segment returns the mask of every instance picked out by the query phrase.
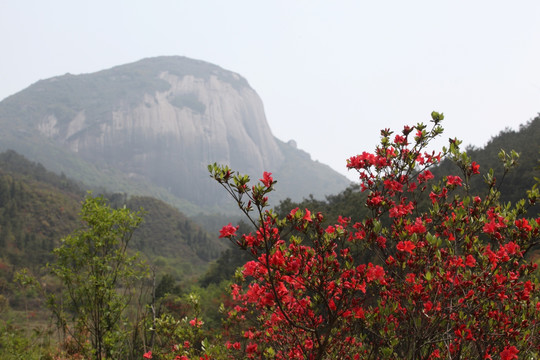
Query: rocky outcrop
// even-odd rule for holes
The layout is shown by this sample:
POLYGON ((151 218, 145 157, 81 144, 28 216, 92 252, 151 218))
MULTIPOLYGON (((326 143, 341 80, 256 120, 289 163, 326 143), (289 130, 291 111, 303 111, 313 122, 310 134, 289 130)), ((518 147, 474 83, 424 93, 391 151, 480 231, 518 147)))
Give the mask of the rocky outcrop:
MULTIPOLYGON (((208 177, 207 165, 216 162, 226 164, 242 172, 258 177, 264 171, 272 171, 286 177, 290 175, 291 171, 280 171, 291 167, 283 150, 284 145, 274 138, 266 120, 261 99, 240 75, 207 63, 182 57, 162 57, 143 60, 96 73, 76 76, 67 75, 41 81, 0 103, 0 121, 10 124, 9 117, 18 117, 18 129, 11 127, 15 131, 27 131, 99 168, 107 167, 125 174, 132 180, 143 180, 165 189, 174 195, 204 206, 213 206, 220 203, 223 193, 208 177), (24 105, 21 111, 12 111, 14 101, 24 105)), ((325 174, 309 180, 319 182, 314 188, 302 183, 302 197, 311 193, 320 197, 320 191, 309 191, 316 187, 325 189, 327 194, 334 193, 344 188, 348 183, 346 179, 328 168, 325 174)), ((282 197, 298 195, 298 190, 282 189, 282 197)), ((286 183, 295 184, 294 179, 287 179, 286 183)), ((290 151, 300 151, 289 145, 290 151)))

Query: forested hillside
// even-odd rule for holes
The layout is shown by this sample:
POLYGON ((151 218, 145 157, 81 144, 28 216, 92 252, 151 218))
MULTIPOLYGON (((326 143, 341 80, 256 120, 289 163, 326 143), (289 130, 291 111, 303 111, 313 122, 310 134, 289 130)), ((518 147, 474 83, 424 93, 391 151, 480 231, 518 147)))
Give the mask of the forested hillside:
POLYGON ((144 220, 140 227, 136 230, 131 244, 135 250, 139 251, 147 258, 149 262, 160 268, 160 272, 165 272, 176 277, 176 280, 182 280, 183 275, 193 276, 202 273, 210 261, 216 259, 225 248, 224 242, 219 240, 217 232, 210 234, 175 208, 160 200, 153 198, 136 196, 128 199, 125 203, 129 209, 144 209, 144 220))
MULTIPOLYGON (((507 128, 494 137, 483 147, 470 146, 466 150, 467 154, 480 165, 480 174, 485 175, 489 169, 493 169, 495 176, 498 180, 497 184, 501 193, 501 199, 505 202, 509 201, 514 202, 524 197, 526 190, 531 188, 536 182, 534 177, 540 177, 540 116, 537 117, 519 126, 517 130, 507 128), (505 175, 503 166, 498 157, 500 150, 510 153, 513 149, 520 155, 517 168, 505 175)), ((446 173, 455 172, 457 167, 448 160, 442 163, 433 173, 440 176, 446 173)), ((482 177, 472 177, 471 182, 471 191, 484 194, 486 188, 482 177)))
MULTIPOLYGON (((63 176, 47 171, 42 165, 29 161, 11 150, 0 154, 0 293, 9 294, 13 289, 11 285, 13 275, 18 269, 27 268, 37 274, 42 273, 44 265, 53 260, 52 250, 59 245, 61 239, 81 226, 78 215, 81 208, 81 203, 86 195, 83 186, 63 176)), ((157 276, 166 272, 178 282, 192 281, 196 277, 204 272, 209 262, 218 257, 224 248, 224 244, 177 210, 164 202, 150 197, 129 197, 125 194, 105 194, 113 207, 126 206, 134 210, 143 209, 144 213, 143 224, 135 231, 130 247, 132 252, 139 251, 155 271, 157 276)))
POLYGON ((72 181, 47 171, 43 166, 28 161, 20 155, 11 151, 0 154, 0 238, 1 260, 5 266, 10 265, 15 267, 22 266, 36 269, 51 260, 51 251, 59 242, 60 238, 73 231, 76 226, 77 215, 84 192, 72 181))

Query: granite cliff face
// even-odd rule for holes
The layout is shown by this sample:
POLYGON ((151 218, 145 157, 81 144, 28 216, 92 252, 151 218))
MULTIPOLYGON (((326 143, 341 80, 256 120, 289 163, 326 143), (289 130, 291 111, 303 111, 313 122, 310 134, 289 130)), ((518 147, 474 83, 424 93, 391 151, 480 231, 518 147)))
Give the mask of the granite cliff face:
POLYGON ((208 178, 207 165, 214 162, 228 164, 234 169, 259 177, 263 171, 272 171, 277 176, 282 176, 288 188, 278 188, 281 198, 290 197, 297 198, 311 194, 319 197, 340 191, 349 184, 347 180, 324 165, 312 161, 292 143, 284 144, 273 136, 266 120, 261 99, 241 76, 211 64, 182 57, 158 57, 94 73, 76 76, 68 74, 39 82, 0 102, 0 123, 9 129, 10 134, 2 139, 2 147, 9 146, 34 160, 84 181, 85 177, 61 166, 64 156, 90 164, 98 170, 120 173, 131 181, 148 183, 163 189, 175 196, 204 207, 212 207, 222 203, 223 191, 208 178), (298 172, 290 161, 294 156, 310 164, 297 164, 298 172), (54 159, 44 155, 43 150, 54 153, 54 159), (305 167, 312 168, 312 174, 305 173, 305 167), (312 185, 304 183, 308 178, 312 185), (303 181, 302 186, 294 185, 303 181))

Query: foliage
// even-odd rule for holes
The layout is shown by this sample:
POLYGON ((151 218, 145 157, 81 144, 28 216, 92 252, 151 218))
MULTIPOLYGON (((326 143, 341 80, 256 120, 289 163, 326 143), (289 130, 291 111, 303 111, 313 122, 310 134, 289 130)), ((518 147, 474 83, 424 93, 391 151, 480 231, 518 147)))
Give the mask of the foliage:
POLYGON ((225 246, 217 240, 217 236, 210 236, 206 231, 175 208, 159 200, 149 197, 133 196, 121 204, 133 209, 144 207, 146 213, 145 220, 134 234, 133 247, 150 258, 156 256, 163 256, 188 263, 196 269, 195 274, 199 273, 212 260, 218 257, 225 246))
POLYGON ((179 317, 169 312, 163 312, 155 319, 152 329, 154 336, 154 340, 152 348, 145 355, 145 357, 155 359, 170 359, 185 360, 198 358, 205 359, 217 359, 226 358, 229 351, 222 343, 220 335, 205 324, 205 321, 201 315, 200 296, 195 293, 190 293, 180 303, 187 304, 189 308, 183 316, 179 317))
POLYGON ((189 109, 197 113, 203 114, 206 110, 206 105, 200 102, 196 94, 192 93, 187 93, 180 96, 175 96, 168 99, 171 104, 172 105, 180 109, 184 108, 184 107, 189 109))
POLYGON ((139 212, 133 212, 127 208, 117 209, 110 208, 102 197, 94 197, 88 196, 83 204, 80 217, 85 226, 64 238, 60 246, 53 251, 57 259, 50 266, 50 271, 59 278, 65 287, 64 295, 59 299, 52 295, 49 301, 49 305, 56 316, 60 327, 65 333, 70 335, 76 344, 77 350, 86 357, 97 359, 126 357, 124 346, 137 323, 130 322, 126 315, 126 309, 140 284, 147 276, 146 266, 137 260, 137 256, 131 256, 126 252, 133 233, 142 220, 139 212), (71 323, 70 315, 73 319, 73 327, 71 323))
MULTIPOLYGON (((23 266, 36 270, 47 262, 51 260, 51 251, 58 243, 58 239, 74 230, 78 205, 83 193, 76 184, 63 176, 59 176, 47 171, 39 164, 32 163, 17 153, 9 151, 0 154, 0 267, 2 271, 0 277, 10 283, 13 269, 23 266)), ((0 292, 6 294, 8 289, 0 287, 0 292)))
MULTIPOLYGON (((275 180, 266 172, 258 184, 248 187, 249 177, 235 173, 225 166, 208 166, 212 177, 225 187, 256 229, 256 233, 237 235, 238 228, 229 224, 221 229, 221 235, 252 254, 253 260, 245 264, 241 272, 247 283, 233 285, 232 293, 237 305, 229 311, 229 325, 237 324, 243 330, 237 335, 231 334, 231 347, 237 350, 236 358, 360 359, 461 359, 478 358, 491 359, 538 358, 540 349, 540 304, 537 266, 526 261, 524 257, 539 241, 540 218, 525 218, 526 210, 538 200, 538 190, 532 189, 527 198, 512 205, 501 203, 494 173, 489 171, 485 177, 487 192, 479 194, 470 191, 470 180, 479 174, 479 165, 459 148, 460 141, 451 139, 449 147, 438 153, 424 151, 431 140, 442 133, 442 114, 432 112, 432 129, 421 123, 395 134, 387 129, 381 131, 381 143, 373 154, 365 152, 348 160, 348 167, 359 172, 368 215, 357 222, 341 215, 335 224, 324 224, 324 214, 295 208, 283 219, 268 209, 268 195, 274 188, 275 180), (459 167, 460 175, 447 174, 435 184, 430 168, 447 156, 459 167), (428 207, 424 210, 418 206, 422 201, 428 207)), ((517 154, 500 152, 503 167, 508 170, 515 165, 517 154)))
MULTIPOLYGON (((535 177, 540 177, 539 159, 540 151, 540 115, 522 125, 516 130, 507 129, 494 136, 483 148, 470 147, 466 149, 467 154, 480 165, 480 171, 482 176, 471 178, 470 187, 475 193, 486 194, 486 189, 482 181, 488 170, 493 169, 497 182, 497 187, 501 194, 501 201, 515 203, 521 199, 525 191, 535 185, 535 177), (516 170, 505 174, 505 169, 503 163, 497 160, 502 149, 509 154, 512 150, 520 154, 516 161, 516 170)), ((436 178, 441 177, 456 170, 456 167, 449 158, 432 171, 436 178)))
POLYGON ((12 322, 0 322, 0 353, 3 360, 18 360, 22 359, 29 360, 38 360, 53 359, 51 354, 55 351, 54 350, 49 343, 43 341, 48 338, 48 335, 42 333, 37 329, 33 332, 29 334, 12 322))
MULTIPOLYGON (((226 250, 222 252, 219 258, 211 264, 205 274, 199 279, 198 284, 203 287, 207 287, 211 284, 219 284, 225 281, 229 281, 235 273, 237 268, 241 266, 251 259, 250 255, 248 253, 240 251, 229 244, 230 247, 226 250)), ((239 231, 244 232, 249 232, 251 228, 248 224, 242 221, 239 221, 239 231)))
MULTIPOLYGON (((42 298, 38 293, 22 292, 13 283, 13 275, 22 268, 26 268, 52 291, 58 287, 42 268, 54 260, 53 249, 60 245, 60 239, 73 232, 78 227, 78 216, 85 193, 79 185, 62 175, 57 175, 45 169, 41 164, 31 162, 19 154, 12 151, 0 153, 0 293, 7 298, 14 309, 21 309, 26 302, 33 311, 42 309, 42 298)), ((218 256, 225 245, 218 240, 217 236, 211 236, 200 226, 173 207, 155 198, 134 196, 129 197, 125 194, 104 194, 113 208, 120 208, 125 205, 132 209, 145 208, 145 220, 134 233, 130 245, 131 251, 139 250, 148 262, 153 264, 157 274, 169 273, 174 276, 175 281, 182 281, 185 285, 191 283, 206 270, 210 261, 218 256)))

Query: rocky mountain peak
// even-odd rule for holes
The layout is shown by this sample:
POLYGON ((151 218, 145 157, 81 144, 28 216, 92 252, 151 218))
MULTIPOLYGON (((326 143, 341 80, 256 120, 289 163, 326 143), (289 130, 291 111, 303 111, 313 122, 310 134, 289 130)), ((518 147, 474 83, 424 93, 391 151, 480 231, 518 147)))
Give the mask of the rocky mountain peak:
MULTIPOLYGON (((24 132, 43 146, 65 156, 69 155, 90 164, 98 170, 110 169, 123 174, 129 179, 150 183, 176 196, 202 206, 214 206, 220 203, 223 191, 210 181, 206 169, 208 164, 216 162, 229 165, 236 170, 256 176, 267 170, 285 177, 285 183, 294 184, 287 178, 305 174, 292 175, 296 171, 290 162, 294 156, 290 152, 298 151, 293 141, 286 145, 273 136, 265 116, 262 101, 244 78, 235 73, 205 62, 181 57, 159 57, 147 59, 91 74, 61 76, 40 81, 0 103, 0 122, 7 126, 11 135, 24 132)), ((349 182, 328 167, 314 178, 319 183, 312 187, 302 185, 302 196, 312 194, 321 196, 321 188, 328 194, 342 190, 349 182)), ((61 159, 44 159, 34 146, 25 145, 24 139, 7 135, 3 142, 34 160, 41 161, 55 169, 61 159)), ((297 190, 282 188, 282 197, 298 195, 297 190)), ((73 171, 62 169, 71 176, 80 179, 73 171)), ((306 165, 296 164, 300 169, 306 165)))

